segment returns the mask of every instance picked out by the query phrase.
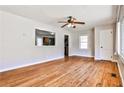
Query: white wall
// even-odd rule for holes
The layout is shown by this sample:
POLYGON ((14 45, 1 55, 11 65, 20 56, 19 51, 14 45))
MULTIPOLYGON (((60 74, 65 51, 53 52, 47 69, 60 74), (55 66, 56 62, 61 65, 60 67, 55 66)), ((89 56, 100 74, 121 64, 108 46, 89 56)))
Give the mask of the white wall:
MULTIPOLYGON (((30 64, 34 64, 38 62, 42 62, 53 59, 64 57, 64 34, 68 34, 70 37, 70 55, 71 53, 71 33, 67 31, 66 32, 61 29, 37 22, 29 19, 11 14, 4 12, 0 12, 0 36, 4 37, 2 43, 0 38, 0 40, 1 44, 5 47, 0 47, 0 52, 2 49, 2 52, 1 52, 4 57, 2 63, 0 59, 0 71, 4 71, 10 69, 12 69, 18 67, 25 66, 30 64), (51 31, 56 32, 56 42, 55 46, 40 46, 42 47, 35 46, 35 28, 37 28, 43 30, 51 31), (2 26, 1 24, 2 22, 2 26)), ((1 57, 1 53, 0 55, 1 57)))
MULTIPOLYGON (((2 31, 3 31, 2 28, 2 22, 0 21, 0 68, 2 65, 1 61, 2 63, 3 53, 3 48, 2 41, 3 43, 2 38, 3 38, 2 31)), ((1 21, 2 20, 2 16, 0 11, 0 19, 1 21)))
MULTIPOLYGON (((94 42, 95 48, 94 46, 95 54, 95 59, 101 59, 100 56, 100 31, 102 30, 109 29, 113 29, 114 30, 113 25, 101 25, 103 26, 99 26, 95 27, 94 32, 95 36, 94 34, 95 40, 94 39, 95 44, 94 42)), ((114 56, 114 52, 113 50, 113 54, 114 56)), ((114 46, 113 49, 114 51, 114 46)), ((115 31, 113 31, 113 32, 114 32, 115 31)), ((114 37, 113 36, 113 38, 114 38, 114 37)))
POLYGON ((77 31, 73 32, 72 37, 72 44, 73 48, 72 46, 73 52, 73 53, 71 54, 76 55, 89 57, 93 57, 94 55, 94 34, 93 30, 87 30, 85 31, 77 31), (79 42, 79 37, 84 35, 88 35, 88 49, 80 49, 79 42))

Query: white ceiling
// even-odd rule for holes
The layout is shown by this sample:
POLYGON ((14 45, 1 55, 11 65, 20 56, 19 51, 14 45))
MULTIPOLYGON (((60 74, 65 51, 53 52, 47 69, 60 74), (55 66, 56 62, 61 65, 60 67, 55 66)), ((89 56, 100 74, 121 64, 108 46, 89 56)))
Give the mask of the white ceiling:
POLYGON ((3 5, 4 6, 0 6, 0 10, 9 12, 25 17, 47 24, 59 27, 64 24, 58 24, 57 21, 64 20, 66 20, 67 15, 68 16, 72 16, 76 18, 76 19, 80 21, 83 21, 87 24, 83 25, 77 25, 77 28, 75 29, 66 27, 61 29, 72 30, 85 30, 93 28, 94 26, 108 24, 114 23, 116 18, 116 10, 117 6, 107 5, 104 6, 104 5, 72 5, 38 5, 28 5, 24 6, 20 5, 16 6, 12 5, 7 6, 3 5))

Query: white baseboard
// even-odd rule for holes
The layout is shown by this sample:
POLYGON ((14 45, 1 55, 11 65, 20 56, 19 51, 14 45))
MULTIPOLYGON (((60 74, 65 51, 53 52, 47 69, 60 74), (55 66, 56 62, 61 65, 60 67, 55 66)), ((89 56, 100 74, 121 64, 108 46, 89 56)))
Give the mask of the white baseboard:
MULTIPOLYGON (((105 61, 109 61, 117 63, 118 61, 119 60, 115 60, 111 59, 113 60, 107 60, 105 61)), ((103 59, 97 58, 94 59, 97 60, 101 60, 103 59)))
POLYGON ((38 64, 47 62, 59 59, 64 58, 64 56, 62 56, 60 57, 54 58, 41 61, 40 61, 33 63, 26 64, 18 66, 10 67, 5 69, 1 69, 0 72, 3 72, 16 69, 29 66, 38 64))
POLYGON ((118 63, 118 60, 112 60, 112 62, 118 63))
POLYGON ((93 57, 95 56, 86 55, 74 54, 72 54, 72 56, 76 56, 87 57, 93 57))

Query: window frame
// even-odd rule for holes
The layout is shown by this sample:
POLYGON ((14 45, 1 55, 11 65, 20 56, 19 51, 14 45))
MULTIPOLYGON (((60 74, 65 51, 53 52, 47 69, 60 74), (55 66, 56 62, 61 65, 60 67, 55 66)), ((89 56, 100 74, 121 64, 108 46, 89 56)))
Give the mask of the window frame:
POLYGON ((120 47, 119 47, 120 49, 119 49, 119 53, 122 58, 124 58, 124 51, 122 52, 122 47, 124 46, 122 44, 124 44, 124 40, 123 37, 124 37, 124 32, 123 32, 124 31, 124 27, 123 26, 124 26, 124 18, 120 20, 119 41, 120 42, 120 47), (123 27, 123 30, 122 27, 123 27), (122 34, 123 33, 123 34, 122 34), (123 41, 122 40, 123 40, 123 41))
POLYGON ((83 50, 88 50, 88 40, 89 36, 87 35, 83 35, 79 36, 79 48, 83 50), (81 37, 85 37, 86 36, 87 37, 87 41, 85 41, 81 40, 81 37), (81 44, 85 44, 83 43, 87 44, 87 48, 85 48, 81 47, 81 44))

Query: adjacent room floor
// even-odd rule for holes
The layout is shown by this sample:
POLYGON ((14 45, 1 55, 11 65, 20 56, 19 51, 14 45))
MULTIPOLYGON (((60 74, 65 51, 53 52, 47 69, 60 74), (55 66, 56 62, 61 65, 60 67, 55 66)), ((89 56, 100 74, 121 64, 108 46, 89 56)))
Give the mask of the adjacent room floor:
POLYGON ((0 86, 32 86, 55 87, 79 87, 96 87, 96 86, 100 87, 104 86, 105 87, 118 87, 122 86, 121 81, 118 70, 117 65, 118 64, 108 61, 95 61, 91 58, 80 57, 76 56, 72 56, 72 57, 65 58, 49 62, 45 63, 22 68, 10 71, 4 72, 5 73, 0 73, 0 86))

